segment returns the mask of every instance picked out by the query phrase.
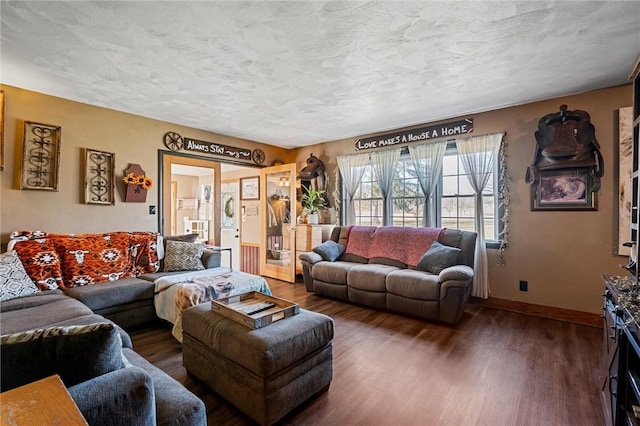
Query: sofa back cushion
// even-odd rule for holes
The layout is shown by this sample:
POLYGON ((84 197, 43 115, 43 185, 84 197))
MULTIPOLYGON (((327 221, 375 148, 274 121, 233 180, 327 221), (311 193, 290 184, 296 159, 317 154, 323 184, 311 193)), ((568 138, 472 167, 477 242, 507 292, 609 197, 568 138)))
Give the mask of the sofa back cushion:
POLYGON ((60 288, 65 289, 81 285, 107 282, 157 271, 159 266, 157 241, 158 232, 127 232, 123 231, 95 234, 55 234, 36 231, 17 231, 11 234, 10 247, 16 250, 28 274, 38 287, 43 290, 60 288))
POLYGON ((387 259, 394 261, 393 265, 402 264, 416 267, 421 258, 434 241, 438 240, 445 230, 440 228, 425 228, 395 227, 389 226, 385 227, 353 226, 350 230, 347 242, 345 253, 370 259, 376 259, 376 263, 383 263, 380 259, 387 259))
POLYGON ((71 288, 76 286, 87 285, 108 281, 113 281, 123 278, 133 277, 135 270, 130 256, 131 234, 122 232, 113 232, 115 233, 71 235, 66 237, 59 237, 55 239, 56 248, 61 259, 61 264, 63 275, 64 288, 71 288))
POLYGON ((88 325, 46 328, 0 336, 0 353, 2 360, 1 366, 0 387, 2 392, 58 373, 64 384, 68 387, 123 367, 122 344, 119 332, 112 323, 97 323, 88 325))

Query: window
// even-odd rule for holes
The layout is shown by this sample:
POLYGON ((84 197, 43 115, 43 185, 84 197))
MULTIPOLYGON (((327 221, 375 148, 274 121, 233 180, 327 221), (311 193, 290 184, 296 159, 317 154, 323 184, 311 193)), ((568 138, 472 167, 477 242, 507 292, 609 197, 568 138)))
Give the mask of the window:
MULTIPOLYGON (((439 212, 439 223, 441 227, 453 228, 470 231, 475 231, 474 216, 474 193, 454 144, 449 144, 443 160, 443 176, 437 192, 439 200, 437 211, 439 212)), ((497 165, 490 177, 483 193, 484 227, 486 241, 498 241, 498 225, 499 215, 497 211, 497 195, 494 190, 497 186, 496 179, 498 175, 497 165)))
MULTIPOLYGON (((436 191, 435 202, 439 226, 470 231, 475 231, 474 216, 474 195, 454 143, 449 143, 443 161, 443 175, 436 191)), ((412 161, 408 154, 403 152, 397 168, 393 186, 393 226, 421 227, 424 198, 412 161)), ((382 197, 370 165, 368 165, 364 174, 359 188, 354 198, 356 225, 382 226, 382 197)), ((495 190, 498 186, 497 181, 499 160, 496 165, 483 194, 483 203, 485 219, 485 237, 488 242, 495 242, 499 241, 500 223, 498 208, 498 196, 495 190)))
MULTIPOLYGON (((373 172, 371 165, 367 165, 361 180, 360 185, 354 197, 354 204, 356 223, 357 225, 378 226, 382 226, 383 201, 380 189, 373 172)), ((346 192, 343 189, 343 194, 346 192)))

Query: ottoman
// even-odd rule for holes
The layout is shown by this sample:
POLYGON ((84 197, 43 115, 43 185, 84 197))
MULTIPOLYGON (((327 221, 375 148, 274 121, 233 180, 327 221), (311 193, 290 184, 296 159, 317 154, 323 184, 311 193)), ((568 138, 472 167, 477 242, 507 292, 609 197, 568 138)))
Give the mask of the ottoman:
POLYGON ((213 390, 260 424, 266 425, 274 423, 310 397, 328 390, 332 377, 332 341, 334 333, 333 319, 325 315, 301 309, 298 315, 280 320, 260 329, 251 329, 212 310, 209 303, 189 307, 183 314, 183 364, 189 373, 204 382, 213 390))

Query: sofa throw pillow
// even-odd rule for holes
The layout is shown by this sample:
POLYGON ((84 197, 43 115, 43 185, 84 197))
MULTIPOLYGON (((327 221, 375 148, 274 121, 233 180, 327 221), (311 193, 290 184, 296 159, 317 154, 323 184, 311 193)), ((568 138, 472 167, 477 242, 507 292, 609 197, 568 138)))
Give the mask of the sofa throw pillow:
POLYGON ((111 323, 95 323, 90 325, 61 326, 34 330, 0 336, 0 354, 2 359, 0 375, 1 391, 5 391, 55 374, 59 374, 65 386, 69 387, 101 375, 124 367, 122 351, 122 340, 116 327, 111 323))
POLYGON ((41 290, 53 290, 59 288, 62 284, 62 278, 61 263, 54 242, 49 238, 35 238, 16 242, 13 248, 17 253, 28 275, 41 290))
POLYGON ((205 269, 201 259, 204 249, 204 245, 170 240, 166 242, 164 264, 164 272, 179 271, 201 270, 205 269))
POLYGON ((444 245, 436 241, 432 243, 431 247, 427 251, 422 257, 418 263, 417 267, 422 270, 436 274, 438 274, 445 268, 455 265, 457 261, 458 254, 462 251, 458 248, 444 245))
POLYGON ((28 275, 22 263, 15 250, 0 254, 0 302, 2 302, 16 298, 31 295, 37 293, 38 289, 32 280, 28 275))
POLYGON ((333 262, 339 258, 343 254, 345 250, 345 246, 334 241, 328 240, 317 246, 311 250, 320 255, 324 260, 333 262))

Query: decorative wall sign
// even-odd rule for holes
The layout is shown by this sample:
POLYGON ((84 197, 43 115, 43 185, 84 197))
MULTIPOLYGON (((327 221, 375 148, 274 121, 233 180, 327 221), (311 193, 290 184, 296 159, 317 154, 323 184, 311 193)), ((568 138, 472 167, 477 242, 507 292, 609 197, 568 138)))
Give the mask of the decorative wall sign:
POLYGON ((153 183, 151 179, 146 175, 144 170, 140 166, 139 164, 130 164, 129 168, 125 172, 124 180, 126 187, 125 198, 125 202, 146 202, 147 191, 152 187, 153 183))
POLYGON ((163 140, 166 147, 173 151, 178 151, 183 150, 207 154, 219 155, 242 160, 252 160, 257 164, 262 164, 265 159, 265 155, 263 151, 259 149, 252 150, 244 148, 235 147, 184 137, 175 132, 169 132, 164 135, 163 140))
POLYGON ((631 235, 631 218, 632 196, 633 192, 632 183, 632 141, 633 131, 632 108, 631 106, 619 109, 618 156, 618 221, 618 232, 617 255, 629 256, 629 248, 622 245, 629 240, 631 235))
POLYGON ((570 170, 540 172, 539 178, 537 182, 531 186, 532 201, 530 210, 597 210, 597 194, 594 189, 592 174, 592 170, 588 168, 570 170))
POLYGON ((375 136, 356 140, 355 145, 356 151, 391 146, 398 144, 417 142, 444 137, 449 137, 460 134, 467 134, 473 132, 473 118, 467 119, 435 125, 404 131, 375 136))
POLYGON ((240 200, 258 200, 260 192, 259 189, 259 178, 257 175, 256 177, 246 178, 240 178, 240 200))
POLYGON ((85 149, 84 168, 84 203, 88 204, 111 205, 115 205, 115 154, 106 152, 89 149, 85 149))
POLYGON ((61 127, 25 121, 24 126, 23 156, 22 160, 21 183, 20 188, 24 190, 42 190, 57 191, 58 189, 61 134, 61 127))

